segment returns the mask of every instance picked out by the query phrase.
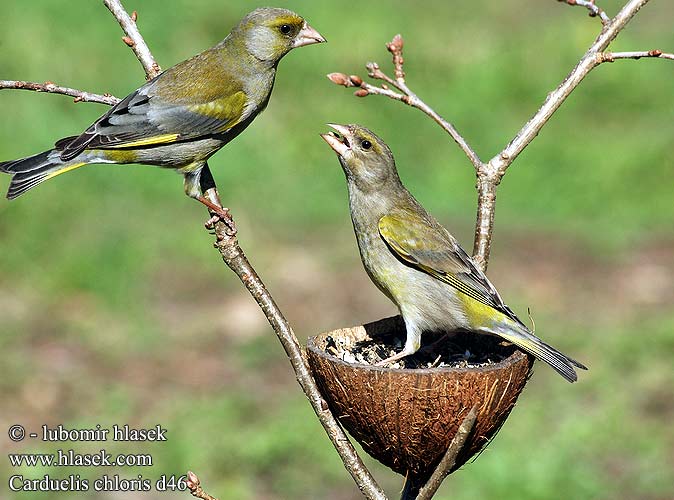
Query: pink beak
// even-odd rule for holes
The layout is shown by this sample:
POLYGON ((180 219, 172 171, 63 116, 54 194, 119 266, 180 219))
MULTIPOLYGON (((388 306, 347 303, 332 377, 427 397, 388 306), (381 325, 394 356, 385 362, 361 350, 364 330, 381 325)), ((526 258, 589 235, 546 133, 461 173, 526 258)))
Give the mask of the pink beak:
POLYGON ((336 132, 321 134, 321 136, 336 153, 339 156, 344 157, 350 150, 350 145, 348 139, 350 135, 349 129, 346 125, 328 124, 331 128, 333 128, 336 132))
POLYGON ((295 48, 313 44, 326 42, 326 39, 316 30, 310 26, 305 22, 302 28, 295 39, 293 43, 293 48, 295 48))

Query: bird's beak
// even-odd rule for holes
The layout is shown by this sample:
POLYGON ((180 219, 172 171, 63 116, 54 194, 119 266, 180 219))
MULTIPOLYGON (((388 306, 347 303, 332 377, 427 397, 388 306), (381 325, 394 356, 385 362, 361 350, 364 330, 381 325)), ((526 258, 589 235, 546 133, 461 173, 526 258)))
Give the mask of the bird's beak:
POLYGON ((326 42, 326 39, 316 30, 310 26, 305 22, 302 28, 296 37, 293 43, 293 48, 295 48, 313 44, 326 42))
POLYGON ((345 157, 350 150, 350 144, 348 138, 350 134, 348 127, 343 125, 331 124, 327 124, 337 132, 331 132, 320 135, 336 153, 341 157, 345 157))

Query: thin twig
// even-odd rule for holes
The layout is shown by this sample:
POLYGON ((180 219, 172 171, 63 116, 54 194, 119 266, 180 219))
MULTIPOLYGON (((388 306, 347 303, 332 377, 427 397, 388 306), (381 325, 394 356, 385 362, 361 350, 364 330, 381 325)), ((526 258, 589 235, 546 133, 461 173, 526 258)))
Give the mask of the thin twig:
POLYGON ((218 500, 218 499, 205 492, 202 487, 199 479, 194 472, 188 470, 187 475, 187 486, 191 494, 195 497, 202 500, 218 500))
MULTIPOLYGON (((484 165, 478 155, 453 125, 443 118, 408 88, 404 79, 404 72, 402 68, 402 52, 393 54, 396 76, 395 80, 382 71, 377 63, 373 62, 367 63, 368 77, 386 82, 381 87, 369 84, 357 75, 348 76, 342 73, 331 73, 326 76, 334 83, 348 87, 360 87, 354 94, 358 97, 364 97, 370 95, 381 95, 402 102, 420 110, 435 121, 439 125, 452 137, 469 159, 477 172, 484 165), (401 92, 397 92, 390 89, 387 84, 391 85, 401 92)), ((398 43, 402 51, 402 38, 397 34, 391 43, 387 44, 387 48, 391 51, 391 47, 398 43)))
POLYGON ((0 80, 0 90, 4 89, 25 90, 58 94, 74 97, 74 102, 91 102, 104 104, 112 106, 118 103, 121 100, 110 94, 96 94, 67 87, 60 86, 48 81, 43 83, 9 80, 0 80))
POLYGON ((572 6, 576 5, 587 8, 589 12, 590 17, 599 17, 603 25, 607 25, 610 21, 610 17, 606 14, 604 10, 600 8, 595 4, 595 0, 557 0, 572 6))
POLYGON ((348 471, 365 497, 374 500, 385 500, 386 496, 361 460, 353 446, 335 418, 321 394, 309 369, 305 356, 293 331, 259 276, 250 264, 240 247, 236 237, 227 234, 227 226, 220 221, 215 228, 217 240, 215 244, 227 266, 237 275, 264 313, 268 321, 277 335, 286 353, 295 372, 296 378, 348 471))
POLYGON ((493 230, 496 189, 507 169, 517 157, 534 139, 556 111, 591 70, 603 62, 602 53, 633 17, 649 0, 629 0, 612 21, 605 27, 577 65, 557 88, 548 95, 546 101, 503 150, 488 162, 483 172, 482 176, 478 176, 478 206, 473 254, 479 262, 486 264, 489 258, 493 230))
POLYGON ((614 62, 615 60, 626 59, 630 59, 637 60, 643 58, 657 58, 674 60, 674 54, 670 53, 664 53, 657 49, 647 51, 616 52, 604 52, 599 56, 601 60, 600 62, 614 62))
POLYGON ((430 500, 435 494, 445 478, 453 471, 458 456, 475 424, 477 416, 477 406, 474 406, 460 425, 445 454, 427 482, 420 490, 416 500, 430 500))
POLYGON ((394 72, 396 80, 399 84, 405 85, 405 75, 403 65, 404 65, 403 48, 404 43, 401 35, 397 33, 393 38, 391 42, 386 45, 387 49, 392 55, 394 67, 394 72))
POLYGON ((674 59, 674 55, 658 51, 607 53, 603 52, 630 20, 649 0, 629 0, 613 20, 609 19, 605 12, 589 0, 560 0, 572 5, 587 7, 591 14, 599 16, 604 24, 603 30, 578 64, 558 87, 550 93, 541 107, 507 146, 487 163, 483 162, 452 124, 439 115, 407 87, 402 69, 402 39, 398 34, 386 47, 393 55, 396 79, 385 74, 376 63, 367 63, 368 74, 371 78, 387 82, 379 86, 371 85, 357 76, 348 76, 342 73, 332 73, 327 76, 335 83, 347 87, 360 87, 354 94, 359 97, 370 95, 381 95, 403 102, 424 112, 443 128, 461 148, 474 166, 477 177, 478 203, 473 252, 473 258, 484 272, 488 266, 495 212, 496 190, 505 172, 515 159, 536 136, 554 113, 591 70, 601 63, 618 59, 646 57, 674 59), (400 91, 391 90, 389 85, 400 91))
POLYGON ((137 14, 134 12, 131 17, 122 5, 120 0, 103 0, 104 3, 117 20, 126 35, 122 40, 132 49, 145 71, 148 80, 154 78, 161 72, 161 68, 155 60, 149 48, 143 38, 136 25, 137 14))
POLYGON ((611 22, 607 28, 603 30, 576 66, 556 89, 550 93, 541 107, 516 135, 501 153, 492 158, 488 164, 490 172, 502 177, 506 170, 515 159, 537 135, 553 114, 581 82, 589 72, 602 62, 600 55, 617 36, 620 32, 632 18, 649 0, 629 0, 626 4, 611 22))

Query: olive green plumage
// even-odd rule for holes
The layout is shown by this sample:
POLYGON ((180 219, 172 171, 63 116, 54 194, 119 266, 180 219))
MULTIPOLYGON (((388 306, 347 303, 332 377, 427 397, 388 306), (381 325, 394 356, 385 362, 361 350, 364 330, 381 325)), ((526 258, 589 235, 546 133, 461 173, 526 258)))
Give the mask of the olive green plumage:
POLYGON ((570 382, 577 381, 574 367, 586 369, 583 365, 559 352, 536 337, 503 301, 494 287, 450 233, 426 211, 401 183, 391 151, 383 141, 366 128, 356 125, 331 125, 338 132, 321 135, 335 151, 346 175, 352 221, 362 261, 367 273, 376 286, 396 304, 406 324, 407 338, 403 351, 383 362, 389 362, 415 353, 420 347, 422 333, 426 331, 448 331, 460 329, 500 336, 549 364, 570 382))
POLYGON ((31 157, 0 164, 0 171, 14 175, 6 197, 13 199, 40 183, 62 173, 91 163, 142 163, 175 169, 184 174, 186 195, 199 199, 207 188, 214 187, 210 172, 206 172, 208 158, 244 130, 267 105, 273 87, 278 61, 293 48, 325 41, 302 17, 288 10, 275 8, 260 8, 246 15, 223 41, 199 54, 168 69, 132 93, 111 109, 79 136, 66 138, 57 142, 54 149, 31 157))

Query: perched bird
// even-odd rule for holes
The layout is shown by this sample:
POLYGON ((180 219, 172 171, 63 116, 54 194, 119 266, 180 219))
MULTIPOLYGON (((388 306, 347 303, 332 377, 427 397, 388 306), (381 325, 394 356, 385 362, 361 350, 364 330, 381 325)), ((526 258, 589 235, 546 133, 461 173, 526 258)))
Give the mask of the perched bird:
POLYGON ((157 76, 119 102, 80 135, 59 140, 51 150, 26 158, 0 164, 0 171, 13 175, 7 195, 7 199, 14 199, 42 182, 69 171, 89 164, 104 163, 122 164, 139 163, 174 169, 183 174, 185 193, 203 203, 219 216, 228 220, 228 212, 219 201, 207 160, 216 152, 243 131, 266 106, 270 97, 279 60, 293 48, 324 42, 324 38, 301 17, 290 10, 276 8, 259 8, 246 15, 223 41, 193 57, 176 65, 157 76))
POLYGON ((401 183, 391 151, 383 141, 368 129, 358 125, 329 125, 336 131, 321 135, 336 153, 346 175, 352 221, 362 261, 367 273, 376 286, 398 307, 406 325, 407 337, 403 351, 379 363, 384 364, 411 355, 420 349, 422 332, 462 330, 499 336, 547 363, 571 383, 578 379, 574 367, 586 369, 583 365, 559 352, 536 337, 503 301, 492 284, 450 233, 431 216, 401 183))

